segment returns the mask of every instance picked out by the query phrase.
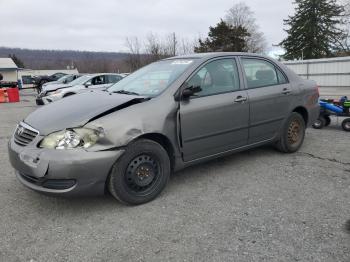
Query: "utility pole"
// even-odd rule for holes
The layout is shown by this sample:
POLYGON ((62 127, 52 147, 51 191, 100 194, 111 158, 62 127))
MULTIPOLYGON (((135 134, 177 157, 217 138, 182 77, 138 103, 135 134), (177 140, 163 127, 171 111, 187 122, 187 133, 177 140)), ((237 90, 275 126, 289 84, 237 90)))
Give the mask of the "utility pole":
POLYGON ((175 31, 173 34, 173 56, 176 56, 176 46, 177 44, 175 31))

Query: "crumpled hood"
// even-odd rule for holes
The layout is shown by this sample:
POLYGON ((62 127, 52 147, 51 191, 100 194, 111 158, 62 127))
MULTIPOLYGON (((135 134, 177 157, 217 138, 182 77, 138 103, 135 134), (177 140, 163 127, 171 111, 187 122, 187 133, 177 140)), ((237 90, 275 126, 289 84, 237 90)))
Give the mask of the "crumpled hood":
POLYGON ((102 114, 123 108, 140 102, 144 100, 144 97, 111 93, 103 91, 92 91, 88 92, 67 97, 39 108, 25 118, 24 122, 28 124, 39 131, 41 135, 47 135, 53 132, 62 130, 68 128, 83 126, 92 119, 102 114))
POLYGON ((67 84, 49 84, 51 85, 44 86, 42 87, 43 91, 56 91, 54 90, 65 88, 72 87, 71 85, 67 84))

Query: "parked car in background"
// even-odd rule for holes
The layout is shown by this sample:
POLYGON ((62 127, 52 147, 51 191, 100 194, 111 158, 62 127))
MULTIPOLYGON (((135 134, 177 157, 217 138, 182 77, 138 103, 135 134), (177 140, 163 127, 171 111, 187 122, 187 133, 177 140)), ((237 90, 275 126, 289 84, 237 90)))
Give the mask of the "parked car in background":
POLYGON ((45 83, 55 81, 68 74, 62 73, 55 73, 55 74, 48 76, 50 75, 33 76, 33 83, 36 87, 38 93, 40 93, 42 87, 45 83))
POLYGON ((42 85, 42 88, 44 88, 49 85, 58 85, 67 84, 80 77, 81 76, 83 75, 81 74, 69 74, 67 75, 66 75, 60 78, 56 81, 48 82, 42 85))
POLYGON ((84 75, 74 80, 68 84, 62 85, 45 86, 36 99, 36 103, 39 105, 47 104, 61 99, 68 96, 74 95, 78 93, 84 92, 92 88, 101 88, 99 89, 107 88, 121 80, 124 77, 119 74, 107 73, 102 74, 94 74, 84 75))
POLYGON ((275 145, 282 153, 295 153, 303 144, 306 127, 314 123, 319 115, 318 90, 315 82, 303 79, 282 64, 272 59, 254 54, 238 53, 208 53, 166 59, 149 65, 128 76, 105 91, 93 91, 66 98, 36 110, 20 123, 9 143, 9 158, 17 173, 18 180, 29 188, 43 193, 67 196, 89 194, 103 194, 107 188, 115 198, 127 204, 141 204, 152 200, 165 188, 171 172, 191 165, 236 152, 268 144, 275 145))

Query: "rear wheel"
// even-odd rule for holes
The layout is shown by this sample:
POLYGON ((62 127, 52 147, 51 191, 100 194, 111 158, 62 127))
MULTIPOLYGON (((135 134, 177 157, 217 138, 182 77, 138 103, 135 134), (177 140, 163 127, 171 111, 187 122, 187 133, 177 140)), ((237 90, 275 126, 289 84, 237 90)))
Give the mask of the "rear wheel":
POLYGON ((305 122, 303 118, 299 113, 293 112, 287 120, 281 134, 281 136, 279 140, 276 145, 278 150, 285 153, 293 153, 299 150, 303 143, 305 135, 305 122))
POLYGON ((325 127, 327 122, 328 121, 324 118, 326 117, 320 116, 314 123, 312 126, 313 126, 313 128, 317 129, 321 129, 325 127))
POLYGON ((108 187, 110 192, 115 198, 124 203, 135 205, 142 204, 151 201, 159 195, 165 187, 170 177, 170 161, 167 153, 163 147, 154 141, 143 139, 132 143, 127 148, 125 152, 121 157, 114 165, 111 172, 108 183, 108 187))
POLYGON ((350 132, 350 118, 345 119, 342 123, 342 127, 345 131, 350 132))

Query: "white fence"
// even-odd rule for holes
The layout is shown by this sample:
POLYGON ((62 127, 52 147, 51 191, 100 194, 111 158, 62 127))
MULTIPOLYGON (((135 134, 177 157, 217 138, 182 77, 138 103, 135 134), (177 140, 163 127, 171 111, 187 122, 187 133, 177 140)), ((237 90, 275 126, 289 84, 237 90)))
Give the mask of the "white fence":
POLYGON ((326 97, 339 97, 345 95, 350 96, 350 57, 343 57, 339 58, 332 58, 322 59, 308 60, 292 61, 288 61, 282 62, 299 75, 304 78, 313 80, 317 82, 320 87, 321 96, 326 97))

